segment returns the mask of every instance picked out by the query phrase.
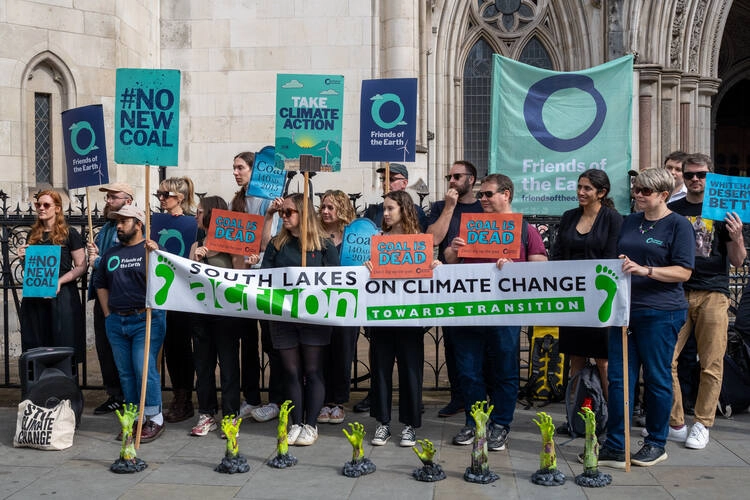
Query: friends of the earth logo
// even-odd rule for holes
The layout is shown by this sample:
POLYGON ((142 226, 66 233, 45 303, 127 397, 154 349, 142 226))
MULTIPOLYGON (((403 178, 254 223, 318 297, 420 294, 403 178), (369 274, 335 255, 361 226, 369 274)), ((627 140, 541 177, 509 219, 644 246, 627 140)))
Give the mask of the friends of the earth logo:
MULTIPOLYGON (((332 317, 355 318, 360 290, 349 287, 356 282, 353 272, 300 271, 292 275, 283 274, 279 288, 273 286, 273 275, 266 273, 214 268, 197 263, 190 263, 189 291, 180 295, 179 300, 171 296, 179 291, 171 289, 175 281, 177 265, 161 253, 153 272, 159 280, 154 298, 155 305, 169 307, 171 299, 182 302, 186 300, 190 302, 189 310, 196 312, 226 314, 251 312, 282 318, 306 318, 312 320, 332 317)), ((184 302, 179 309, 185 308, 184 302)))
MULTIPOLYGON (((587 276, 580 276, 520 277, 500 277, 495 286, 501 294, 515 295, 519 293, 570 292, 564 296, 443 303, 409 305, 395 305, 367 307, 367 320, 392 320, 471 316, 500 315, 514 315, 548 313, 560 314, 586 312, 587 276)), ((419 293, 448 294, 478 291, 489 292, 494 284, 490 278, 464 280, 373 280, 366 283, 365 288, 368 293, 395 294, 402 291, 407 294, 419 293)), ((596 315, 601 323, 606 323, 612 316, 614 300, 618 289, 619 276, 615 271, 604 265, 598 264, 596 268, 596 275, 593 279, 594 289, 604 293, 596 315)))

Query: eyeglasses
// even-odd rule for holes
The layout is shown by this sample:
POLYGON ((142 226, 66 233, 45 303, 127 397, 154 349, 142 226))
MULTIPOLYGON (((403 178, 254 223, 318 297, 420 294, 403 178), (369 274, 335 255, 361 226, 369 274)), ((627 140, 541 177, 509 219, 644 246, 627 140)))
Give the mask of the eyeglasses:
POLYGON ((163 198, 176 197, 178 194, 174 192, 170 191, 155 191, 157 192, 153 194, 158 198, 163 198))
POLYGON ((42 203, 36 202, 34 202, 34 205, 36 209, 45 208, 43 209, 47 210, 54 206, 54 204, 46 202, 42 203))
POLYGON ((633 193, 637 195, 638 194, 642 194, 642 195, 647 197, 652 195, 655 191, 649 188, 634 186, 632 189, 633 193))
POLYGON ((289 208, 285 208, 287 209, 281 209, 278 211, 281 218, 290 218, 292 214, 299 213, 299 211, 295 209, 289 208))
MULTIPOLYGON (((390 177, 389 179, 389 183, 393 183, 397 181, 404 180, 408 180, 404 177, 390 177)), ((385 178, 384 177, 380 177, 380 182, 383 183, 385 182, 385 178)))
POLYGON ((704 171, 699 171, 697 172, 683 172, 683 178, 687 180, 690 180, 696 177, 699 179, 705 179, 708 172, 704 171))
POLYGON ((106 194, 105 196, 105 200, 113 200, 130 199, 130 196, 115 196, 110 194, 106 194))
POLYGON ((480 200, 485 197, 490 198, 495 194, 500 192, 502 191, 480 191, 476 193, 476 198, 480 200))
POLYGON ((445 181, 450 181, 451 179, 456 180, 460 180, 462 176, 467 176, 471 174, 465 173, 455 173, 453 174, 449 174, 445 176, 445 181))

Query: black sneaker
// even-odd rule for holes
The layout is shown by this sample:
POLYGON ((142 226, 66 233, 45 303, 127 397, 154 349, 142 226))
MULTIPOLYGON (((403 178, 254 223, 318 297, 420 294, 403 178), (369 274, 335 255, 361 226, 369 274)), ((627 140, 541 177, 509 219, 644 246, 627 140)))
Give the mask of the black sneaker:
MULTIPOLYGON (((618 469, 625 470, 626 466, 625 459, 625 453, 612 450, 606 446, 602 446, 599 451, 598 461, 598 465, 618 469)), ((584 463, 584 454, 580 453, 577 458, 580 463, 584 463)))
POLYGON ((631 461, 634 465, 646 467, 654 465, 660 462, 665 461, 668 457, 665 448, 649 444, 644 444, 642 448, 637 453, 631 457, 631 461))
POLYGON ((461 401, 452 398, 446 406, 439 410, 438 415, 440 417, 449 417, 455 415, 464 411, 464 403, 461 401))
POLYGON ((102 415, 107 414, 113 412, 122 408, 122 398, 115 398, 114 396, 110 396, 106 401, 94 409, 94 415, 102 415))
POLYGON ((453 441, 453 445, 468 445, 473 443, 475 436, 475 429, 469 426, 465 426, 454 436, 453 441))
POLYGON ((508 438, 509 430, 504 426, 490 423, 488 431, 487 442, 488 451, 498 451, 505 450, 508 438))
POLYGON ((356 413, 364 413, 370 411, 370 394, 368 393, 363 400, 357 403, 353 406, 353 411, 356 413))

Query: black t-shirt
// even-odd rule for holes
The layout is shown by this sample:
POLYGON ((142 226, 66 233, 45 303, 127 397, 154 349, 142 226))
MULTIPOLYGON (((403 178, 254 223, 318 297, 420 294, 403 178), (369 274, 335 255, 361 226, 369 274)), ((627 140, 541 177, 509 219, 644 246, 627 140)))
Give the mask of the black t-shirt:
POLYGON ((686 217, 693 227, 696 239, 695 250, 695 267, 689 281, 684 284, 685 289, 694 290, 715 291, 729 295, 729 271, 730 263, 728 258, 727 243, 730 239, 728 231, 724 222, 705 219, 701 217, 702 203, 689 203, 685 197, 667 205, 671 210, 686 217))
MULTIPOLYGON (((83 240, 81 235, 75 228, 69 227, 68 238, 61 245, 59 275, 61 277, 73 268, 73 264, 72 251, 84 248, 83 240)), ((54 245, 49 239, 49 233, 44 232, 42 236, 42 239, 34 245, 54 245)))
MULTIPOLYGON (((462 213, 483 213, 481 202, 478 200, 472 203, 457 203, 450 221, 448 229, 445 236, 442 241, 438 243, 439 250, 438 259, 445 263, 444 255, 444 251, 451 243, 454 238, 458 236, 460 229, 460 222, 462 213)), ((445 200, 440 200, 432 204, 428 221, 428 226, 434 224, 440 216, 445 206, 445 200)))
POLYGON ((144 308, 146 291, 146 250, 142 242, 132 246, 118 245, 106 251, 100 260, 98 268, 94 276, 94 287, 98 289, 103 288, 109 290, 109 299, 108 304, 111 311, 123 311, 144 308))

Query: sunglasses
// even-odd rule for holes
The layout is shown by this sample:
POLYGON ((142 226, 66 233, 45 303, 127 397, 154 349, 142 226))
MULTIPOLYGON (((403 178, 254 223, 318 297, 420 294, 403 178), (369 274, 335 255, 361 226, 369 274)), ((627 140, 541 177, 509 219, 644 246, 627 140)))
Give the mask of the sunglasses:
POLYGON ((50 209, 51 207, 55 206, 54 204, 46 202, 42 203, 36 202, 34 202, 34 205, 36 209, 44 208, 46 210, 50 209))
POLYGON ((632 190, 634 194, 642 194, 642 195, 647 197, 652 195, 655 191, 649 188, 641 187, 633 187, 632 190))
POLYGON ((683 172, 683 178, 687 180, 690 180, 696 177, 699 179, 705 179, 708 172, 704 171, 699 171, 697 172, 683 172))
POLYGON ((288 218, 292 216, 294 214, 299 212, 298 210, 290 208, 285 208, 287 209, 281 209, 278 211, 280 216, 283 218, 288 218))
POLYGON ((466 173, 456 173, 452 174, 449 174, 445 176, 445 181, 450 181, 451 179, 456 180, 460 180, 462 176, 467 176, 470 174, 466 173))
POLYGON ((485 197, 490 198, 500 191, 478 191, 476 195, 476 198, 480 200, 484 198, 485 197))
POLYGON ((153 194, 158 198, 163 198, 176 197, 177 193, 170 191, 155 191, 157 192, 153 194))

